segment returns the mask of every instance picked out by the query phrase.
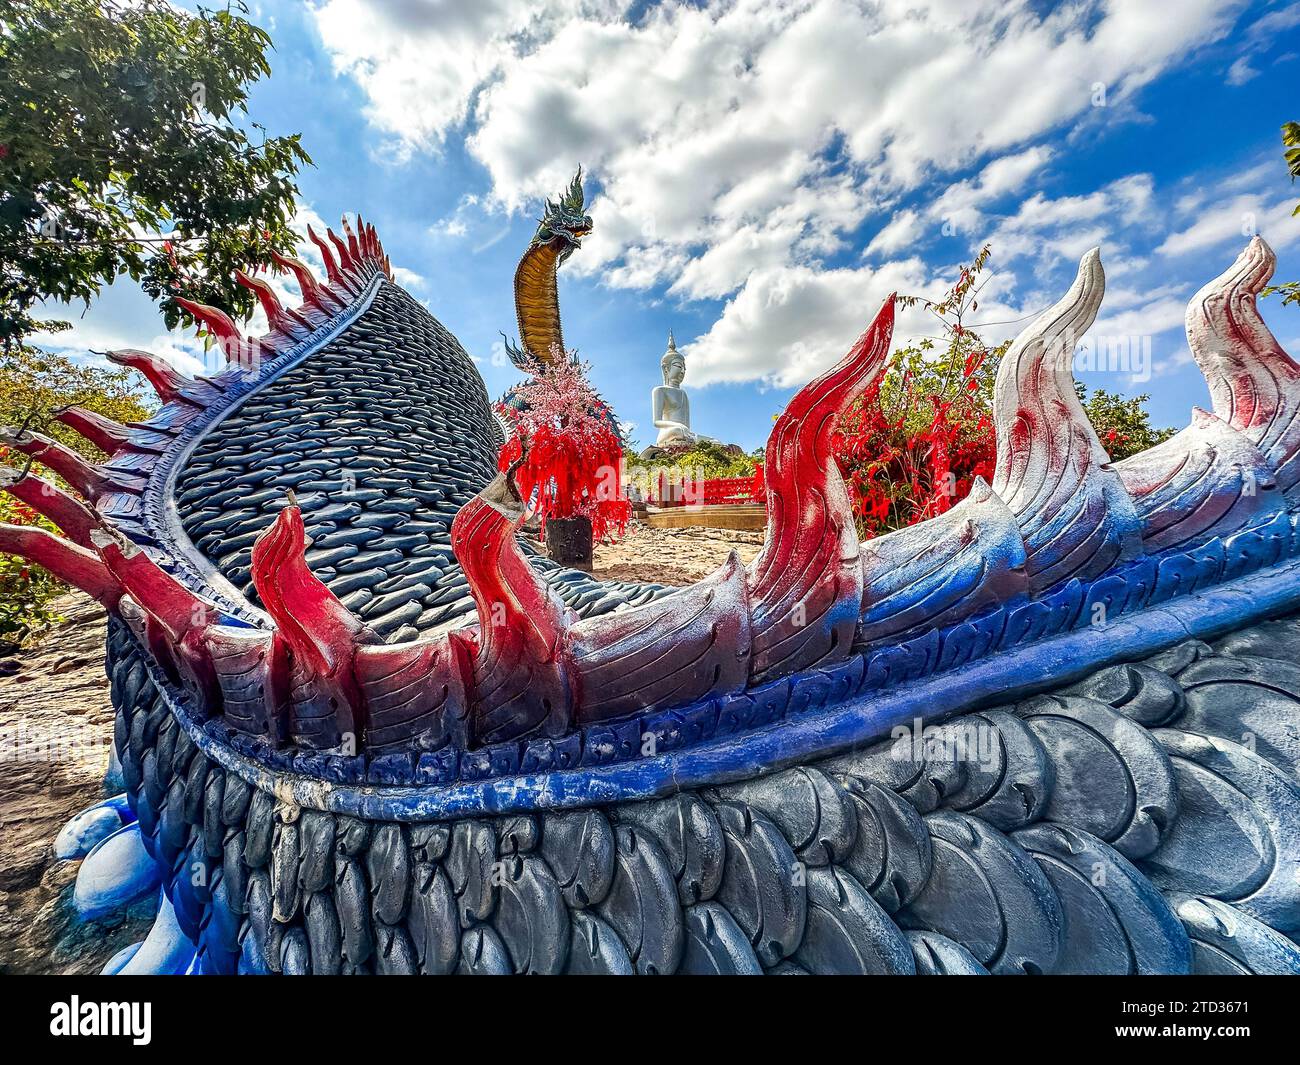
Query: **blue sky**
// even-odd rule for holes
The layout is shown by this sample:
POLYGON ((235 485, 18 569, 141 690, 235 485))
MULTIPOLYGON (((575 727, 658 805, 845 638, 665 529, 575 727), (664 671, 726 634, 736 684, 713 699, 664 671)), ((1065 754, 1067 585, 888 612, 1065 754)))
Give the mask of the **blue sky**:
MULTIPOLYGON (((560 273, 565 340, 592 364, 595 383, 643 446, 653 440, 648 407, 669 327, 686 355, 695 429, 747 448, 758 446, 793 389, 843 354, 889 291, 936 295, 985 241, 994 248, 977 322, 992 341, 1013 333, 1066 288, 1081 252, 1100 244, 1109 282, 1096 336, 1128 342, 1140 361, 1079 375, 1091 386, 1150 395, 1154 422, 1181 427, 1209 395, 1188 355, 1181 325, 1185 302, 1259 231, 1279 254, 1279 279, 1300 278, 1300 219, 1281 153, 1279 126, 1300 117, 1300 3, 1187 0, 1050 3, 971 0, 751 0, 654 4, 599 0, 261 0, 251 11, 274 38, 273 75, 253 89, 250 113, 273 133, 300 132, 317 165, 301 174, 301 221, 358 212, 375 223, 402 281, 476 356, 491 394, 500 394, 518 375, 500 355, 499 332, 514 333, 511 275, 541 206, 582 162, 596 231, 560 273)), ((129 345, 169 354, 193 371, 193 343, 165 334, 151 304, 127 282, 114 285, 84 314, 72 308, 76 330, 39 339, 75 353, 129 345)), ((1283 346, 1300 356, 1300 308, 1262 304, 1283 346)), ((900 317, 901 338, 934 332, 917 311, 900 317)))

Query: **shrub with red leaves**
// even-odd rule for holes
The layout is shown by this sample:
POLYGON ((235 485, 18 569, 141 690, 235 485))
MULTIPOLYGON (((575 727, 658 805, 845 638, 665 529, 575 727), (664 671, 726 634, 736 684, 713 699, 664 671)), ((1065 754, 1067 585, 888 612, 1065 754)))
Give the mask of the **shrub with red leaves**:
POLYGON ((860 536, 866 538, 942 514, 967 495, 976 476, 991 480, 995 458, 994 430, 981 396, 991 380, 989 353, 981 347, 966 352, 958 372, 944 374, 945 365, 926 361, 919 349, 904 349, 882 383, 879 379, 846 413, 835 436, 836 456, 854 499, 855 517, 860 536))
POLYGON ((858 534, 864 539, 942 514, 967 495, 976 476, 991 480, 996 452, 989 405, 997 363, 1006 345, 990 349, 963 322, 964 315, 978 309, 979 278, 991 251, 986 245, 971 265, 962 267, 956 284, 937 302, 909 295, 898 298, 899 308, 923 305, 937 317, 947 342, 942 351, 929 338, 895 353, 891 366, 845 414, 835 436, 836 457, 853 496, 858 534))
MULTIPOLYGON (((853 498, 859 536, 864 539, 942 514, 968 494, 976 477, 992 480, 997 452, 990 408, 998 364, 1010 341, 989 348, 963 319, 978 308, 979 279, 990 253, 986 245, 971 265, 962 267, 957 282, 937 302, 910 295, 898 298, 899 307, 923 306, 936 316, 943 333, 942 345, 928 339, 896 352, 891 367, 845 414, 835 436, 836 457, 853 498)), ((1173 435, 1173 430, 1151 428, 1145 407, 1148 396, 1124 397, 1099 389, 1090 394, 1081 384, 1075 386, 1088 417, 1113 462, 1153 446, 1173 435)))

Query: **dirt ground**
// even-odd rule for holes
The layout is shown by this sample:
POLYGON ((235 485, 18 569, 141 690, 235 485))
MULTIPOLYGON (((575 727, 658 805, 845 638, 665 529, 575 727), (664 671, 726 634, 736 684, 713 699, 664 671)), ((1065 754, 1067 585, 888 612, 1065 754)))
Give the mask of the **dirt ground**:
POLYGON ((134 919, 88 926, 78 920, 69 903, 78 863, 57 861, 52 853, 56 835, 70 817, 102 798, 112 733, 112 711, 104 668, 105 614, 94 602, 76 593, 57 604, 65 620, 45 633, 37 645, 0 660, 0 972, 45 973, 95 973, 116 951, 144 936, 148 922, 134 919))
MULTIPOLYGON (((77 593, 59 602, 63 622, 52 627, 36 644, 0 661, 0 973, 97 973, 111 956, 147 933, 148 921, 135 916, 110 924, 86 925, 77 920, 70 903, 78 862, 58 862, 52 853, 56 835, 71 816, 102 798, 112 732, 112 711, 104 665, 105 614, 96 604, 77 593)), ((733 548, 746 563, 758 555, 762 534, 702 529, 658 530, 637 523, 617 542, 596 548, 593 570, 595 578, 685 585, 705 577, 722 564, 733 548)))
POLYGON ((687 585, 706 577, 723 563, 732 549, 737 551, 743 564, 757 557, 763 540, 762 533, 703 528, 653 529, 639 522, 629 528, 627 535, 611 544, 597 546, 594 555, 592 575, 598 579, 649 582, 671 585, 687 585))

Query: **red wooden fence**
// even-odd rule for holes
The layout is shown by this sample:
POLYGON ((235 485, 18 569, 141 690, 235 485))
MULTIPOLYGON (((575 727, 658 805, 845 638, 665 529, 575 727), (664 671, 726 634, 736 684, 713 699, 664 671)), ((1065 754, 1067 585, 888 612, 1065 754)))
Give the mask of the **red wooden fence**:
POLYGON ((759 463, 753 476, 696 480, 680 475, 676 476, 660 473, 650 493, 650 502, 658 506, 705 505, 733 505, 765 503, 766 492, 763 468, 759 463))

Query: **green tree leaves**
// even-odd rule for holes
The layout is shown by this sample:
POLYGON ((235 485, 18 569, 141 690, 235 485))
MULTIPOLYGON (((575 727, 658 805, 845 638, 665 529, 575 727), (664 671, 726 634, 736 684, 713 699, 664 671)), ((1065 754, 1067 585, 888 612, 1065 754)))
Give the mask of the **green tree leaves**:
MULTIPOLYGON (((1294 122, 1286 122, 1282 128, 1282 137, 1284 146, 1286 150, 1284 154, 1292 180, 1300 177, 1300 123, 1294 122)), ((1300 204, 1298 204, 1293 214, 1300 214, 1300 204)))
POLYGON ((1118 461, 1153 447, 1174 435, 1176 431, 1172 428, 1154 429, 1150 426, 1149 415, 1143 405, 1151 398, 1145 394, 1128 398, 1099 389, 1089 395, 1082 384, 1075 383, 1086 414, 1112 461, 1118 461))
MULTIPOLYGON (((64 356, 46 353, 25 345, 10 348, 0 369, 0 425, 25 426, 61 441, 93 462, 103 461, 104 455, 88 441, 50 416, 59 409, 74 404, 123 423, 144 420, 151 411, 135 389, 138 382, 134 371, 77 364, 64 356)), ((28 632, 56 619, 50 603, 68 587, 42 568, 17 557, 0 553, 0 644, 19 640, 28 632)), ((58 532, 48 521, 14 497, 0 491, 0 522, 39 527, 58 532)), ((26 470, 29 464, 26 456, 0 447, 0 462, 26 470)), ((30 471, 49 480, 54 474, 37 464, 30 471)))
POLYGON ((296 172, 311 161, 296 136, 270 137, 253 122, 251 135, 231 120, 245 113, 248 87, 269 73, 267 33, 244 18, 244 7, 190 14, 159 0, 0 0, 0 172, 0 343, 10 350, 38 326, 30 314, 40 300, 88 301, 118 275, 128 275, 159 301, 169 328, 183 320, 175 294, 219 305, 237 317, 252 312, 254 296, 233 282, 233 269, 270 265, 270 251, 291 251, 296 172))
MULTIPOLYGON (((1292 181, 1300 177, 1300 122, 1287 122, 1282 127, 1282 139, 1285 150, 1284 155, 1292 181)), ((1300 281, 1292 281, 1269 286, 1262 290, 1261 295, 1266 296, 1277 294, 1282 296, 1282 305, 1293 304, 1300 305, 1300 281)), ((1293 216, 1300 216, 1300 201, 1293 211, 1293 216)))

